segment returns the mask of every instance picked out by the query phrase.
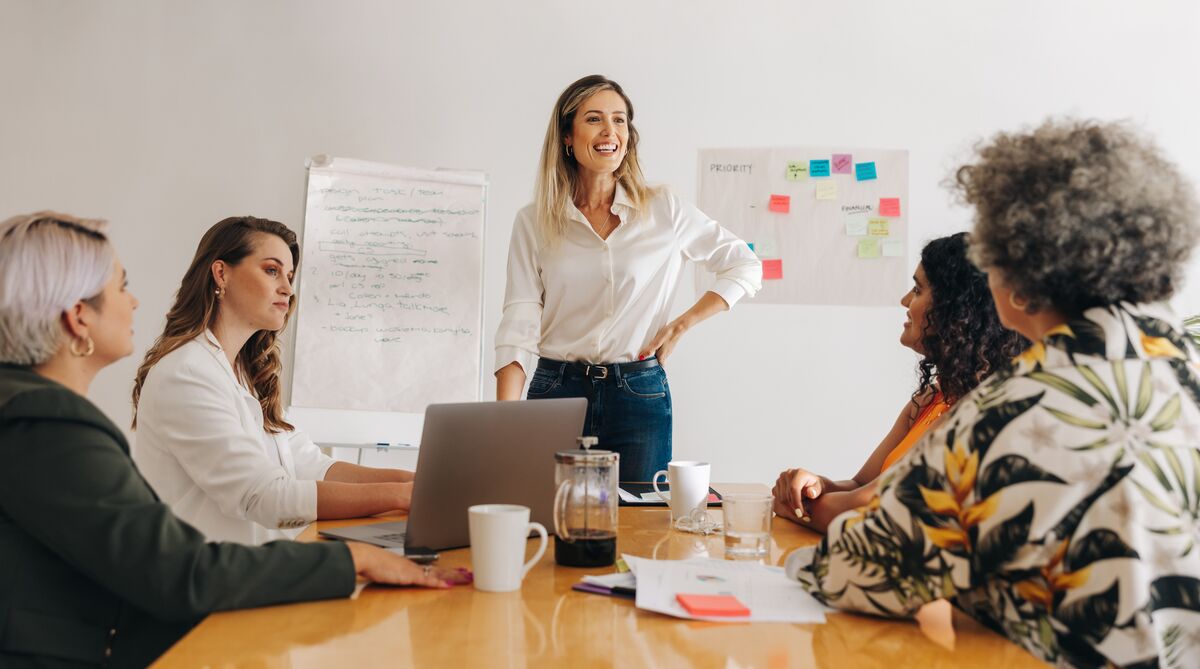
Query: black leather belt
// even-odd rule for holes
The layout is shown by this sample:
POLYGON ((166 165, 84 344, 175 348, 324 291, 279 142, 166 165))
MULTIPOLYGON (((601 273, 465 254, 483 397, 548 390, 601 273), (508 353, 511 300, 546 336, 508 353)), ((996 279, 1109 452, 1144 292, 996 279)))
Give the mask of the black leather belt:
POLYGON ((625 363, 616 363, 605 365, 580 362, 560 361, 544 358, 540 358, 538 362, 538 368, 555 371, 559 370, 565 365, 569 368, 578 372, 584 377, 601 380, 613 377, 624 376, 635 372, 660 366, 659 361, 654 356, 645 360, 625 363))

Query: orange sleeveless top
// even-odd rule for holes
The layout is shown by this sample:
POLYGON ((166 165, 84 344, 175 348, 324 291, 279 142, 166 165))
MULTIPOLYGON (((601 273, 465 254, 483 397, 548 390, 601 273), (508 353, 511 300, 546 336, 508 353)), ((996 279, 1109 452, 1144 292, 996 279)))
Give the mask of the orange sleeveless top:
POLYGON ((942 394, 938 392, 922 410, 903 439, 886 457, 881 469, 881 473, 886 470, 905 455, 911 448, 926 432, 929 428, 943 413, 951 407, 945 402, 942 394))

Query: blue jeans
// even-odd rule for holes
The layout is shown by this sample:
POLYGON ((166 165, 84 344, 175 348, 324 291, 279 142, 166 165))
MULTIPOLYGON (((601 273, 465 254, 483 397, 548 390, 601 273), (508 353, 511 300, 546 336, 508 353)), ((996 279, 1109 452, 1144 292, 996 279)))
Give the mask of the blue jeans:
POLYGON ((599 441, 598 448, 619 453, 619 480, 649 482, 657 471, 666 469, 672 455, 672 404, 666 373, 660 365, 624 374, 617 367, 610 365, 611 372, 606 379, 589 378, 572 363, 556 362, 553 368, 546 369, 547 360, 543 360, 533 375, 527 396, 529 400, 542 399, 583 397, 588 399, 588 408, 582 436, 596 436, 599 441))

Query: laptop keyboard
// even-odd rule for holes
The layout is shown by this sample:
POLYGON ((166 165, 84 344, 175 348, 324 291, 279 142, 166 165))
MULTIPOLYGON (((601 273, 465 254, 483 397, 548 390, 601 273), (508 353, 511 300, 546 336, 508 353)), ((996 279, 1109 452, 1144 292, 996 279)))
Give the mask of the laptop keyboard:
POLYGON ((376 535, 372 538, 376 540, 395 542, 398 543, 403 543, 406 535, 405 533, 391 533, 393 534, 376 535))

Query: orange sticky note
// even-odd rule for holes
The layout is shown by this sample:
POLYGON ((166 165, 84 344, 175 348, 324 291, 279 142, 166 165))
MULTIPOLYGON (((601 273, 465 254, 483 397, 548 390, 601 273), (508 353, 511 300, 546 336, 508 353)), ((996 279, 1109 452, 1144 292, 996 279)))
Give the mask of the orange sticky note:
POLYGON ((762 275, 763 280, 778 280, 783 278, 782 259, 765 259, 760 262, 762 262, 762 275))
POLYGON ((900 203, 900 198, 880 198, 879 203, 879 213, 882 216, 897 217, 901 216, 900 203))
POLYGON ((769 207, 769 211, 780 213, 788 213, 790 210, 790 196, 786 195, 773 194, 770 196, 769 207))
POLYGON ((750 616, 750 610, 741 603, 734 595, 717 595, 681 594, 676 596, 678 601, 688 613, 698 616, 727 617, 746 617, 750 616))

